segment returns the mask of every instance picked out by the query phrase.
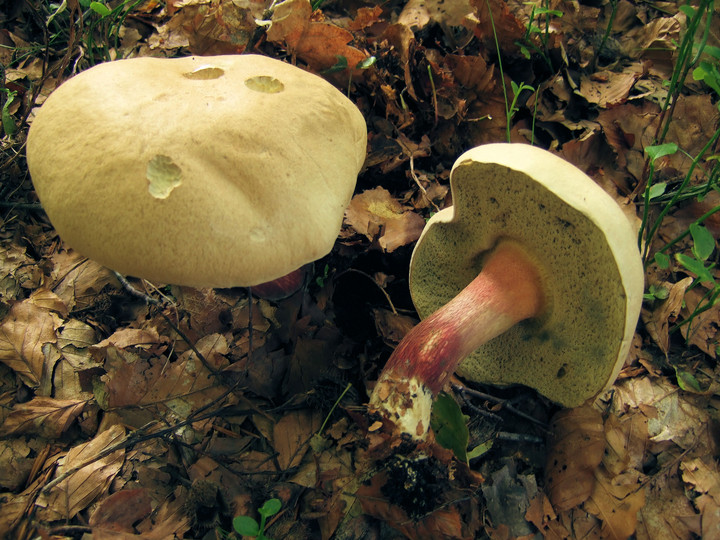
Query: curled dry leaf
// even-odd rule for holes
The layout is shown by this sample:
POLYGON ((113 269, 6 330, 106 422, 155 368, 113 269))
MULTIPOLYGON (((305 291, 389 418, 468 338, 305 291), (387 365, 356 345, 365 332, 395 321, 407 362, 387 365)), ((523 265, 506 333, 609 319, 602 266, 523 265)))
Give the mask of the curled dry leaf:
POLYGON ((425 220, 419 215, 404 207, 385 189, 379 187, 354 196, 346 212, 345 220, 355 231, 366 236, 371 240, 377 239, 380 246, 385 252, 391 252, 402 246, 415 242, 419 237, 425 225, 425 220))
POLYGON ((124 437, 126 431, 121 426, 115 425, 99 434, 89 442, 73 447, 60 462, 56 472, 58 477, 68 471, 74 471, 46 493, 41 493, 37 500, 39 519, 50 521, 71 519, 79 512, 85 509, 103 493, 107 490, 111 482, 122 466, 125 453, 124 449, 118 449, 107 455, 102 454, 120 443, 124 437))
POLYGON ((57 339, 56 332, 61 323, 60 318, 54 313, 44 308, 37 306, 29 299, 13 305, 10 311, 0 325, 0 361, 16 372, 27 385, 34 388, 39 386, 45 370, 45 355, 42 347, 48 343, 55 343, 57 339))

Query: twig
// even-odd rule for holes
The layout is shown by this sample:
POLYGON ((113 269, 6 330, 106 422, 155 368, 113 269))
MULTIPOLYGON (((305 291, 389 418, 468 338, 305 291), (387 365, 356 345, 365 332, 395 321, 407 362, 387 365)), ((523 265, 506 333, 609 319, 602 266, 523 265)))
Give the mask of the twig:
POLYGON ((463 386, 453 384, 452 386, 453 390, 461 394, 465 393, 481 399, 484 399, 502 405, 506 410, 539 426, 546 430, 547 430, 547 425, 543 422, 517 409, 511 405, 506 400, 463 386))

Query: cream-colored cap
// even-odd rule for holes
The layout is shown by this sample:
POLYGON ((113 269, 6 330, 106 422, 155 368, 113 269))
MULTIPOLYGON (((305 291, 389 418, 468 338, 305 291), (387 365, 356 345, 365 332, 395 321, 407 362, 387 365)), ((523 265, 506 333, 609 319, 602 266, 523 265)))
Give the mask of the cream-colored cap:
POLYGON ((46 100, 31 125, 27 143, 27 158, 31 176, 41 203, 61 237, 80 253, 120 272, 157 281, 199 287, 249 286, 278 278, 331 251, 366 154, 366 125, 361 113, 350 100, 325 80, 284 62, 257 55, 126 59, 98 65, 66 81, 46 100))
POLYGON ((637 237, 625 215, 612 198, 579 169, 548 151, 522 144, 491 144, 473 148, 458 158, 450 175, 454 206, 437 213, 429 221, 412 255, 410 278, 411 296, 422 319, 444 305, 480 273, 483 257, 502 239, 515 239, 540 263, 548 306, 542 316, 518 324, 481 347, 461 363, 457 373, 473 381, 499 385, 524 384, 566 407, 574 407, 599 394, 613 383, 626 358, 639 315, 644 287, 644 272, 637 246, 637 237))

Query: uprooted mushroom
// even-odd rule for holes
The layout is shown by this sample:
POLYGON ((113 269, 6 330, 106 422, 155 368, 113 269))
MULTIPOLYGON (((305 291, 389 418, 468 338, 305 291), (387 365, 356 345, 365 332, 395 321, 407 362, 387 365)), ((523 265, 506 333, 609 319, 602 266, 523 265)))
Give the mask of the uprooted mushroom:
POLYGON ((406 433, 418 441, 426 438, 433 399, 455 371, 473 381, 505 386, 522 383, 565 407, 577 406, 601 393, 613 383, 625 360, 638 319, 644 284, 643 267, 630 223, 616 202, 583 172, 548 151, 521 144, 491 144, 472 149, 457 159, 450 176, 454 205, 431 217, 411 257, 410 292, 422 320, 400 343, 387 362, 371 395, 370 406, 392 424, 397 433, 406 433))
POLYGON ((280 278, 331 251, 365 157, 366 129, 364 118, 352 102, 325 80, 286 63, 257 55, 128 59, 100 64, 66 81, 46 100, 31 125, 27 145, 28 166, 41 203, 62 239, 82 254, 119 272, 162 282, 199 287, 252 286, 280 278))

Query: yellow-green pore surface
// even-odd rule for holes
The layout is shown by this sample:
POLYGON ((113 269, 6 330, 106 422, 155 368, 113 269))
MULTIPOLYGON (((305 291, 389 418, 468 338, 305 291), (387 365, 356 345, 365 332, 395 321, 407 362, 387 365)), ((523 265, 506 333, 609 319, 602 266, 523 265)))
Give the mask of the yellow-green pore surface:
POLYGON ((521 384, 534 388, 547 397, 566 406, 575 406, 596 395, 614 381, 626 357, 639 312, 643 289, 643 271, 632 230, 623 213, 612 199, 590 179, 570 164, 545 151, 523 145, 498 144, 479 147, 461 156, 456 163, 451 179, 455 207, 441 211, 431 219, 413 254, 410 283, 413 300, 421 317, 425 318, 452 298, 480 273, 483 257, 502 237, 520 241, 541 264, 548 307, 542 317, 522 322, 480 348, 460 365, 457 373, 475 381, 500 385, 521 384))
POLYGON ((221 287, 251 285, 274 279, 330 252, 365 156, 366 128, 362 114, 341 92, 319 77, 285 63, 256 55, 175 58, 138 58, 101 64, 70 79, 56 90, 42 106, 31 126, 27 148, 28 165, 40 200, 61 237, 81 253, 123 273, 174 284, 221 287))

